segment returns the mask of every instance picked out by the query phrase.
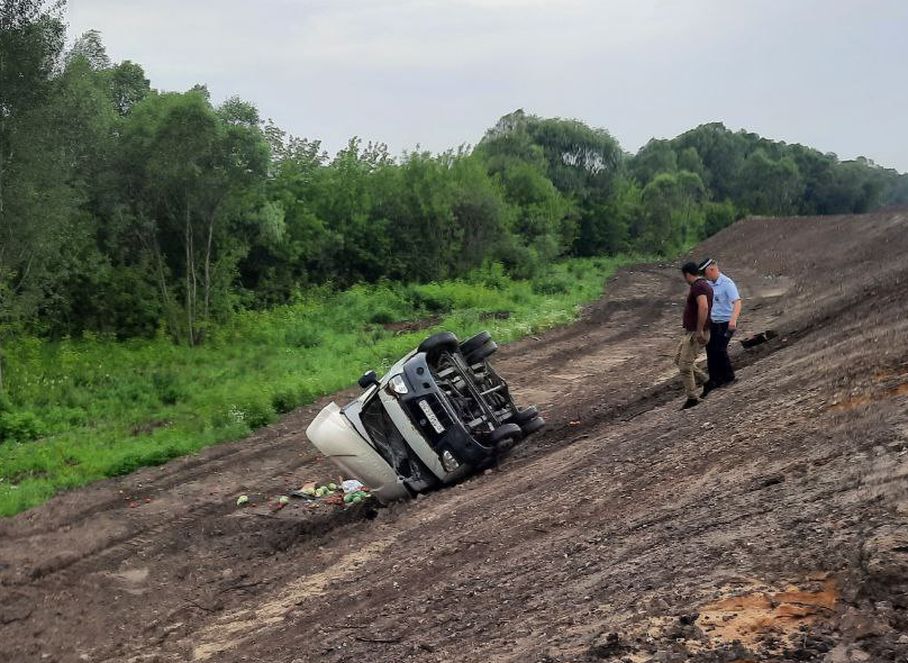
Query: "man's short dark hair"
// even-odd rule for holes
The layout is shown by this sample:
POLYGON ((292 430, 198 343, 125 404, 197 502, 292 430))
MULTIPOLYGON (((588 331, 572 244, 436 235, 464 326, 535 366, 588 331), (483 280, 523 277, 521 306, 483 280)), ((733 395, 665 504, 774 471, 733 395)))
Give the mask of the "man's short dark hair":
POLYGON ((689 261, 684 264, 681 268, 682 273, 697 276, 699 275, 699 271, 698 266, 695 262, 689 261))

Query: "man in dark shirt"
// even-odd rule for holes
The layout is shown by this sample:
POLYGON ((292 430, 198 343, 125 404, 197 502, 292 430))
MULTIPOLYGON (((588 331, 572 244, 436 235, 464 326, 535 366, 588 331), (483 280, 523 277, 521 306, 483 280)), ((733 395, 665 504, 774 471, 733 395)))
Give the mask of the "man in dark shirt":
POLYGON ((699 273, 697 263, 689 262, 683 265, 681 269, 683 275, 690 287, 683 314, 683 323, 684 333, 679 343, 675 359, 681 375, 687 398, 681 409, 687 409, 700 403, 697 390, 697 382, 706 383, 709 379, 707 374, 695 364, 699 351, 708 343, 710 330, 710 315, 713 295, 711 286, 699 273))

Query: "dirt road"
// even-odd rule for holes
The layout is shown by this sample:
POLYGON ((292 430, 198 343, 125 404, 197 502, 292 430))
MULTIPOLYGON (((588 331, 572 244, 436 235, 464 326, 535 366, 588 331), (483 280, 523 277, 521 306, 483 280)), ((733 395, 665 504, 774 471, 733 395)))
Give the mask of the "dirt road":
POLYGON ((302 431, 323 403, 304 408, 249 439, 70 493, 0 524, 0 661, 259 661, 273 663, 364 661, 705 661, 907 661, 908 648, 908 214, 894 212, 856 217, 746 220, 708 240, 695 254, 717 256, 746 299, 741 336, 773 328, 779 336, 747 352, 733 342, 739 381, 690 411, 680 412, 681 390, 671 361, 685 288, 675 266, 650 265, 620 272, 579 323, 502 348, 495 364, 525 402, 540 405, 550 425, 494 471, 447 490, 387 509, 311 507, 298 501, 275 513, 267 500, 305 482, 337 475, 307 444, 302 431), (253 505, 237 509, 235 498, 249 494, 253 505))

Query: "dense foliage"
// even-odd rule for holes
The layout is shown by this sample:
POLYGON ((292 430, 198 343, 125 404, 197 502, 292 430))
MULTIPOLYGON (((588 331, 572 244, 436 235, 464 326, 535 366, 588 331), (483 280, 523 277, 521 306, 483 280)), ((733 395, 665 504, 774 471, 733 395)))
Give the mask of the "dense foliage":
POLYGON ((383 145, 364 145, 356 138, 331 159, 316 141, 295 138, 262 121, 252 105, 236 98, 214 105, 203 85, 180 94, 155 91, 136 62, 111 63, 96 31, 81 36, 70 50, 64 50, 64 28, 53 7, 39 0, 4 3, 0 59, 0 322, 5 332, 26 330, 54 338, 90 331, 125 337, 151 336, 160 330, 189 346, 203 341, 213 322, 239 310, 291 302, 316 285, 346 286, 383 279, 422 282, 458 277, 487 262, 502 263, 511 275, 527 277, 557 256, 615 254, 631 250, 668 254, 746 214, 799 214, 857 212, 908 199, 908 178, 860 159, 848 163, 799 145, 787 145, 709 123, 671 140, 653 140, 632 157, 605 131, 571 120, 541 118, 518 111, 502 118, 475 147, 436 155, 417 151, 393 159, 383 145))

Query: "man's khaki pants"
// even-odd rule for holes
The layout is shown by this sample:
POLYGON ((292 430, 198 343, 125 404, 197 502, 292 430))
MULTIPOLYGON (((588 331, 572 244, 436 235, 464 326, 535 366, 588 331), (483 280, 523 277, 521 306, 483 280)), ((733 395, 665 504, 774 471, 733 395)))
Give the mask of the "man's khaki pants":
POLYGON ((702 347, 697 341, 695 332, 686 332, 679 343, 675 358, 675 362, 679 369, 687 397, 693 399, 698 399, 697 382, 705 383, 709 378, 707 374, 695 364, 697 358, 702 347))

